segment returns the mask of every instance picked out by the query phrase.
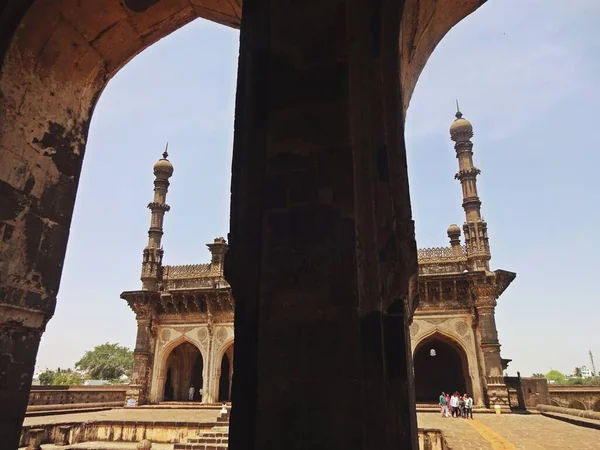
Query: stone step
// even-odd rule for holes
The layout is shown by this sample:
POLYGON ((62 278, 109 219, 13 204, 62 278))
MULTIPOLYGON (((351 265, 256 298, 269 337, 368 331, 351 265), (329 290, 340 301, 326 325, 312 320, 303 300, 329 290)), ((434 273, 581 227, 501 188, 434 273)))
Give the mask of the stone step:
POLYGON ((226 444, 228 441, 228 437, 208 437, 201 436, 197 437, 186 438, 186 443, 211 443, 226 444))
POLYGON ((186 443, 176 443, 173 448, 175 450, 213 450, 228 449, 228 444, 208 444, 186 443))

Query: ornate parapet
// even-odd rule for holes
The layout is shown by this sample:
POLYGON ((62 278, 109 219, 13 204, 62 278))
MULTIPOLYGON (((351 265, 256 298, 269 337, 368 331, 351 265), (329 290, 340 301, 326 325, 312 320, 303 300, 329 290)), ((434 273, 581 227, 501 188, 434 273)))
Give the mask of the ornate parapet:
POLYGON ((504 409, 505 408, 510 408, 509 393, 503 376, 485 376, 486 384, 486 388, 489 405, 491 407, 499 406, 504 409))

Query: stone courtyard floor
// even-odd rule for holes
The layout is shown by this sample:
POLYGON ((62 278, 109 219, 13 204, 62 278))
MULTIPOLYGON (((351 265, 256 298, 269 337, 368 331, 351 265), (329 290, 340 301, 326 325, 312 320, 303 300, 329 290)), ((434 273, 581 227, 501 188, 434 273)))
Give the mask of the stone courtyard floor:
MULTIPOLYGON (((418 413, 418 427, 441 429, 452 450, 472 450, 489 449, 496 450, 531 449, 558 450, 570 449, 585 450, 600 449, 600 430, 592 429, 574 425, 536 414, 527 415, 515 414, 478 414, 475 421, 451 418, 442 418, 436 413, 418 413)), ((114 409, 108 411, 26 418, 24 425, 33 426, 55 423, 98 421, 165 422, 213 422, 218 414, 218 410, 204 409, 164 409, 141 408, 137 409, 114 409)), ((88 443, 66 447, 76 449, 132 449, 136 447, 132 444, 104 443, 88 443)), ((158 444, 153 447, 158 450, 171 449, 173 444, 158 444)), ((58 447, 43 444, 43 450, 50 450, 58 447)))
POLYGON ((475 450, 486 449, 500 450, 529 449, 560 450, 566 449, 589 450, 600 450, 600 431, 571 424, 537 414, 526 415, 518 414, 478 414, 474 421, 454 418, 442 418, 436 413, 418 413, 418 426, 424 428, 433 428, 442 430, 447 442, 452 450, 475 450))

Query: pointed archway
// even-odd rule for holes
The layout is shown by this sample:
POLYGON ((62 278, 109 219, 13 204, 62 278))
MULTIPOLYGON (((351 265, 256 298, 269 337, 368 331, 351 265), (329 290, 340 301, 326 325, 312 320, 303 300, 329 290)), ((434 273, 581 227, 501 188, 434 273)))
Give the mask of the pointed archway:
POLYGON ((473 396, 472 384, 469 374, 467 357, 461 346, 450 338, 439 333, 435 333, 418 344, 413 354, 415 381, 415 387, 416 401, 420 403, 437 403, 441 391, 453 394, 456 390, 460 393, 468 393, 473 396))
POLYGON ((221 360, 219 381, 218 394, 218 402, 231 402, 231 388, 233 372, 233 343, 231 343, 223 353, 221 360))
POLYGON ((164 368, 166 375, 163 390, 162 401, 201 401, 202 397, 201 389, 203 385, 203 372, 204 364, 202 355, 199 349, 191 343, 186 341, 173 348, 166 359, 164 368), (190 400, 189 393, 192 386, 194 387, 193 398, 190 400))

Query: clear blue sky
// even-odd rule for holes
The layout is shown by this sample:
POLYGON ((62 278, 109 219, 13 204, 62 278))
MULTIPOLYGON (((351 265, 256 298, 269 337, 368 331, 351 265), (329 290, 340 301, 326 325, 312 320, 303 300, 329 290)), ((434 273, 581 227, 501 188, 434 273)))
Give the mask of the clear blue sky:
MULTIPOLYGON (((450 223, 463 224, 459 183, 452 178, 458 167, 448 132, 458 97, 463 113, 474 124, 475 163, 482 171, 478 184, 492 249, 492 267, 518 272, 516 280, 499 300, 496 314, 503 357, 513 358, 509 373, 520 371, 524 375, 556 369, 571 373, 576 365, 589 365, 588 350, 592 349, 600 369, 600 296, 595 278, 599 272, 600 166, 600 4, 595 0, 492 0, 452 30, 433 53, 417 86, 408 111, 407 140, 412 201, 419 247, 449 245, 444 231, 450 223)), ((146 206, 152 197, 152 165, 160 156, 167 140, 175 172, 169 192, 164 241, 166 264, 204 263, 209 259, 205 244, 227 234, 238 31, 198 20, 163 39, 133 59, 109 83, 99 101, 93 117, 56 313, 43 336, 37 369, 72 366, 86 350, 107 340, 134 347, 136 329, 134 315, 119 297, 120 291, 140 288, 140 265, 150 217, 146 206)))

